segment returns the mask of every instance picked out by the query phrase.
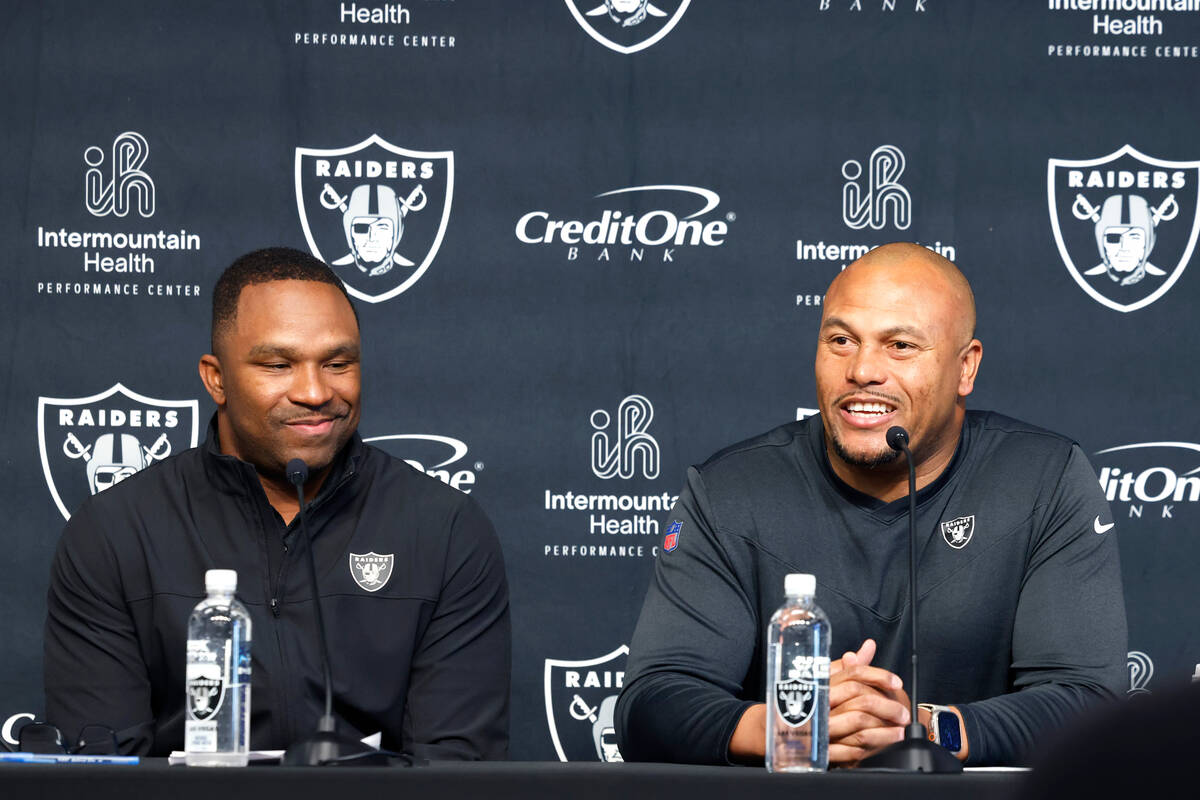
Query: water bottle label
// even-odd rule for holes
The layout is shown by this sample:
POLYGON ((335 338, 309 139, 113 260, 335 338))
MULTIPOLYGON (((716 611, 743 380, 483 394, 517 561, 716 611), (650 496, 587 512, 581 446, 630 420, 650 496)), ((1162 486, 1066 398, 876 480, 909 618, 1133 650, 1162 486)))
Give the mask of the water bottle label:
POLYGON ((198 753, 217 752, 217 726, 215 722, 204 722, 188 719, 185 723, 185 751, 191 753, 198 753))
POLYGON ((207 640, 188 640, 186 677, 187 709, 190 720, 201 721, 209 720, 217 714, 223 702, 229 682, 229 641, 220 650, 214 651, 207 640))
POLYGON ((788 670, 788 679, 778 681, 775 686, 775 705, 779 716, 789 727, 797 727, 805 724, 812 718, 821 695, 820 689, 826 686, 829 674, 829 657, 796 656, 788 670))

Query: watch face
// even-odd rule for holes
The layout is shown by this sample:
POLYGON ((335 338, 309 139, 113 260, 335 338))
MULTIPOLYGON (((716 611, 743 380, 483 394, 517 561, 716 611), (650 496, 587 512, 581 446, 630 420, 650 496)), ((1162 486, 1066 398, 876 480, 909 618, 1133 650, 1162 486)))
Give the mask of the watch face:
POLYGON ((961 750, 961 740, 959 718, 952 712, 944 712, 936 713, 935 720, 940 744, 948 750, 956 753, 961 750))

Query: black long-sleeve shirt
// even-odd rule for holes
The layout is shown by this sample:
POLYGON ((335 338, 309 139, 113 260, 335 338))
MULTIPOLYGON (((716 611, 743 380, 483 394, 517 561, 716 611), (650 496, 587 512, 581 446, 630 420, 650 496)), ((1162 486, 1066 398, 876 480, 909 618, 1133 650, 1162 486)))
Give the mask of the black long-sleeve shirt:
MULTIPOLYGON (((324 689, 310 578, 298 516, 289 527, 268 503, 253 466, 217 451, 214 425, 205 444, 147 469, 86 501, 67 524, 52 565, 45 636, 46 718, 71 736, 87 723, 114 727, 123 752, 160 755, 182 748, 185 718, 185 644, 188 615, 204 595, 204 571, 224 567, 238 571, 238 595, 252 618, 251 748, 281 749, 313 733, 324 708, 324 689)), ((474 500, 353 437, 307 510, 334 679, 334 714, 341 732, 359 737, 381 731, 383 747, 434 759, 505 758, 507 750, 511 643, 507 585, 501 551, 491 524, 474 500), (355 554, 390 558, 390 575, 370 574, 355 573, 355 554)))
MULTIPOLYGON (((744 710, 765 696, 764 634, 772 612, 782 603, 784 576, 791 572, 813 573, 818 583, 816 602, 830 617, 834 659, 873 637, 880 647, 873 663, 909 679, 908 498, 886 504, 853 489, 836 477, 827 461, 821 419, 814 416, 726 449, 688 473, 687 483, 663 530, 681 522, 674 548, 661 552, 634 636, 616 718, 620 749, 626 759, 727 764, 729 740, 744 710)), ((955 456, 943 474, 917 494, 921 701, 957 706, 964 717, 971 765, 1016 763, 1023 759, 1040 737, 1095 700, 1117 696, 1126 680, 1127 631, 1113 519, 1094 473, 1078 446, 1057 435, 990 412, 968 412, 955 456)))

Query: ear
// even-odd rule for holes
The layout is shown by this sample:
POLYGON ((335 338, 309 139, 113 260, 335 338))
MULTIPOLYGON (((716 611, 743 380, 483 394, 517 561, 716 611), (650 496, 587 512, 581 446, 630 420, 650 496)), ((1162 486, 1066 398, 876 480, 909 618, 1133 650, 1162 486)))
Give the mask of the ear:
POLYGON ((958 388, 958 397, 965 397, 972 392, 974 383, 982 357, 982 343, 977 339, 973 339, 964 349, 961 358, 960 382, 958 388))
POLYGON ((215 355, 205 354, 200 359, 198 369, 200 377, 206 389, 218 407, 224 407, 226 400, 222 368, 219 360, 215 355))

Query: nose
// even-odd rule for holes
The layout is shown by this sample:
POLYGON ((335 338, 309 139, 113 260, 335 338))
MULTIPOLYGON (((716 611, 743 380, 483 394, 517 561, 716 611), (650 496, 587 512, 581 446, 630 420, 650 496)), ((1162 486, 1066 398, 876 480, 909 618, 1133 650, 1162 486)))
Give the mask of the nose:
POLYGON ((333 396, 333 392, 322 369, 319 364, 311 364, 295 369, 294 374, 294 379, 290 387, 289 398, 295 404, 313 408, 319 408, 329 402, 333 396))
POLYGON ((878 348, 864 344, 858 348, 848 361, 846 378, 848 382, 860 386, 864 386, 884 383, 888 377, 883 367, 883 361, 885 354, 878 348))

